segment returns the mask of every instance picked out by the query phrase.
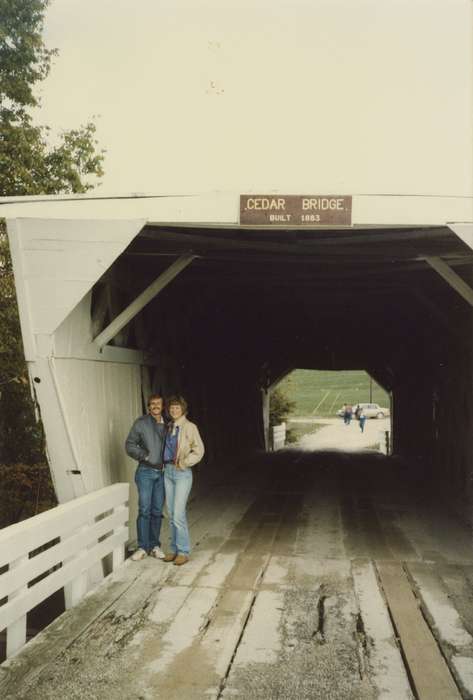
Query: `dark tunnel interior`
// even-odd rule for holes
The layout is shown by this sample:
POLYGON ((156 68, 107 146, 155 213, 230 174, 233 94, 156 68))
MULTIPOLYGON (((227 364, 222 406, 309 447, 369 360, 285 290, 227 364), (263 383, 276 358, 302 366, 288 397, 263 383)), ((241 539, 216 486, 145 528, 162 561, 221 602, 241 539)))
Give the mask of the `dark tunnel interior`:
MULTIPOLYGON (((472 308, 429 263, 430 258, 441 258, 466 282, 472 286, 473 251, 447 227, 304 230, 155 226, 148 224, 94 288, 92 318, 106 289, 113 296, 116 313, 120 312, 180 256, 192 254, 195 259, 130 322, 112 343, 144 350, 152 363, 152 388, 167 395, 179 391, 189 398, 192 417, 203 427, 209 460, 216 461, 264 447, 263 392, 292 368, 336 370, 364 369, 393 396, 394 455, 407 459, 444 493, 458 511, 468 518, 472 499, 473 443, 470 430, 473 416, 472 308)), ((101 328, 113 319, 101 318, 101 328)))

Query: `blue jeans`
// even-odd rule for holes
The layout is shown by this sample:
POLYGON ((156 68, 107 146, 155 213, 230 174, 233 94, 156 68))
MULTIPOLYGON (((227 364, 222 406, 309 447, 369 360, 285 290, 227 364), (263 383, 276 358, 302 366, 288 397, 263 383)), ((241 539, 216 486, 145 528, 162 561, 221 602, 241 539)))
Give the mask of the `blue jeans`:
POLYGON ((189 555, 190 551, 190 540, 186 514, 186 506, 192 485, 193 477, 191 469, 180 470, 171 464, 166 464, 164 477, 165 483, 166 502, 170 518, 170 548, 173 553, 189 555))
POLYGON ((164 502, 164 477, 162 471, 145 466, 140 463, 135 473, 135 481, 138 491, 138 504, 137 533, 138 547, 150 552, 156 546, 160 546, 160 534, 162 519, 162 513, 164 502))

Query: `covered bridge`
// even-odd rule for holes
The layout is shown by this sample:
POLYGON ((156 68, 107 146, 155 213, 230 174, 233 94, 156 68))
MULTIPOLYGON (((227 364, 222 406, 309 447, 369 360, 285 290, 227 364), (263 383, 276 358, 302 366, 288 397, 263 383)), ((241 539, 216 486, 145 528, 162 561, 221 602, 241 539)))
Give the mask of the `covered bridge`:
POLYGON ((37 405, 44 424, 54 483, 60 504, 118 481, 131 481, 134 467, 123 451, 123 442, 132 420, 143 411, 145 397, 152 391, 186 394, 207 443, 206 469, 222 471, 231 458, 267 446, 268 390, 292 368, 364 369, 392 395, 394 452, 425 466, 445 496, 468 520, 471 514, 473 449, 472 330, 473 197, 269 193, 259 195, 224 194, 109 198, 59 197, 2 201, 12 252, 25 351, 37 405))

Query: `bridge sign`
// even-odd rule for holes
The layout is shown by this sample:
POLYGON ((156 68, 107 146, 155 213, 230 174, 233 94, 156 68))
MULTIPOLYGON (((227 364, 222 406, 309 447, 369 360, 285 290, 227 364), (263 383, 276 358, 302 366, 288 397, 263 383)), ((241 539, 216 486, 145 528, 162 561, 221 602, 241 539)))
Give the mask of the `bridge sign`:
POLYGON ((240 225, 269 225, 310 226, 351 226, 352 196, 326 195, 240 195, 240 225))

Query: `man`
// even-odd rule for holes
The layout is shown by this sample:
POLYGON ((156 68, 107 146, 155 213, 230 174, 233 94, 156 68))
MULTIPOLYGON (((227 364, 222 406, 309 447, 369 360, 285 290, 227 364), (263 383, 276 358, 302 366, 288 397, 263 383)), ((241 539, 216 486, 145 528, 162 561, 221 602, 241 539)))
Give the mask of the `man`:
POLYGON ((130 558, 134 561, 138 561, 150 555, 161 560, 165 556, 160 546, 160 534, 165 493, 164 489, 163 458, 166 429, 162 414, 163 408, 163 398, 155 393, 148 398, 148 414, 139 418, 134 423, 126 440, 125 448, 128 455, 139 462, 135 475, 135 481, 138 491, 138 506, 137 529, 138 548, 130 558))

